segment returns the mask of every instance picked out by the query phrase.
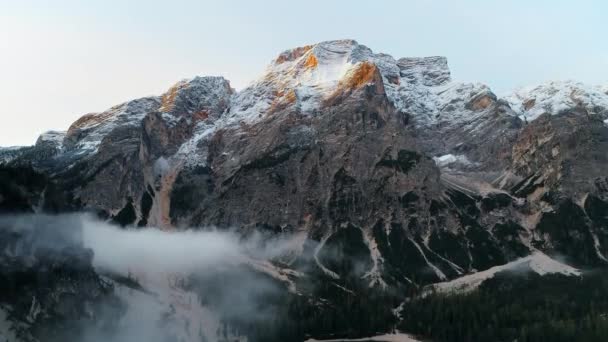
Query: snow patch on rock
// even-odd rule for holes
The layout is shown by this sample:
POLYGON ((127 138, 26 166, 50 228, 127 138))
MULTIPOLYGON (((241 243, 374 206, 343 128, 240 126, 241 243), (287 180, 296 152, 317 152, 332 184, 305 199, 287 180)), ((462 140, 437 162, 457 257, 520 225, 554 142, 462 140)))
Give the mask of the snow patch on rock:
POLYGON ((109 133, 120 127, 139 126, 144 117, 149 113, 157 109, 160 105, 160 97, 148 97, 130 101, 114 107, 102 113, 88 114, 82 117, 72 124, 67 133, 66 138, 70 143, 70 150, 74 150, 78 154, 88 154, 95 153, 103 140, 109 133))
POLYGON ((581 276, 580 270, 550 258, 542 252, 537 251, 532 254, 503 265, 495 266, 487 270, 467 275, 450 281, 434 284, 429 286, 427 294, 433 291, 444 293, 464 293, 469 292, 477 288, 485 281, 492 278, 498 273, 504 271, 514 271, 524 269, 529 269, 540 275, 553 274, 562 274, 568 276, 581 276))
POLYGON ((560 114, 563 111, 577 107, 584 109, 589 115, 599 115, 608 116, 608 95, 603 87, 595 86, 589 86, 579 82, 571 81, 553 81, 542 84, 524 87, 517 89, 512 93, 505 96, 505 100, 508 101, 513 110, 517 112, 522 120, 531 121, 546 113, 552 115, 560 114))
POLYGON ((458 155, 446 154, 448 155, 444 155, 437 157, 433 157, 433 159, 438 167, 443 167, 447 166, 451 164, 458 163, 465 165, 470 165, 471 163, 466 156, 462 155, 458 155))

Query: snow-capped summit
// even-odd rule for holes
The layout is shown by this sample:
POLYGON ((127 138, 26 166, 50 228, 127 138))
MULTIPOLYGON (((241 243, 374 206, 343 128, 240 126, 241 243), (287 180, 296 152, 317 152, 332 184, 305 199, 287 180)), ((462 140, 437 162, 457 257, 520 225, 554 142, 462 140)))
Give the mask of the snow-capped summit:
POLYGON ((109 134, 118 128, 139 127, 143 119, 150 113, 157 112, 161 114, 163 119, 169 125, 173 125, 180 120, 185 120, 190 126, 209 118, 216 119, 222 114, 229 103, 229 98, 233 91, 228 81, 221 77, 195 77, 189 80, 183 80, 177 83, 161 96, 153 96, 132 100, 113 107, 101 113, 93 113, 84 115, 71 125, 67 132, 65 140, 67 148, 83 155, 97 151, 98 147, 109 134))
POLYGON ((337 40, 323 42, 313 45, 309 45, 284 51, 268 66, 262 77, 235 96, 230 114, 231 117, 248 121, 253 120, 267 112, 295 105, 302 113, 309 114, 319 109, 323 102, 330 97, 345 80, 364 68, 367 62, 381 69, 383 75, 387 73, 385 69, 392 67, 392 74, 399 75, 395 60, 390 57, 390 63, 382 63, 381 59, 386 59, 385 55, 376 55, 368 48, 352 40, 337 40))
POLYGON ((608 86, 589 86, 579 82, 571 81, 552 81, 542 84, 524 87, 516 90, 505 98, 519 115, 522 120, 531 121, 546 113, 552 115, 559 114, 565 110, 576 108, 584 110, 587 114, 592 115, 596 114, 604 117, 608 117, 608 86))
POLYGON ((118 127, 124 128, 129 126, 136 127, 140 125, 142 119, 150 112, 157 109, 160 105, 160 101, 158 97, 148 97, 130 101, 113 107, 108 110, 101 113, 93 113, 84 115, 77 120, 69 127, 64 141, 64 145, 67 150, 74 151, 79 154, 86 154, 97 151, 98 147, 107 136, 118 127))
POLYGON ((216 117, 222 114, 228 104, 227 98, 234 92, 227 80, 222 77, 213 76, 203 77, 198 76, 188 80, 183 80, 177 83, 161 96, 161 103, 160 112, 170 114, 176 117, 181 117, 190 118, 194 120, 202 120, 208 118, 209 116, 216 117))
POLYGON ((331 97, 342 86, 358 86, 373 82, 373 74, 377 72, 381 77, 387 96, 398 108, 405 109, 409 105, 404 103, 403 94, 406 93, 419 95, 428 92, 427 88, 447 85, 451 79, 446 57, 417 57, 396 59, 387 54, 375 53, 369 48, 353 40, 334 40, 296 48, 284 51, 268 66, 264 75, 247 88, 235 96, 230 115, 235 118, 254 119, 262 113, 294 104, 304 114, 313 113, 321 107, 324 101, 331 97), (349 83, 348 79, 357 80, 349 83))

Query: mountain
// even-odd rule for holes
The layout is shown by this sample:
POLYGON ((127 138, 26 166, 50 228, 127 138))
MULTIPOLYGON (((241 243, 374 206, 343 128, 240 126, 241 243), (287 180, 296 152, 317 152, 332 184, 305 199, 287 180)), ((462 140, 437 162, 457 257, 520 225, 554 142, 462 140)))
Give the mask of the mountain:
MULTIPOLYGON (((606 87, 591 87, 575 82, 554 82, 520 89, 500 99, 487 85, 453 81, 445 57, 396 58, 375 52, 353 40, 338 40, 283 51, 249 87, 236 92, 223 77, 197 77, 177 83, 162 95, 128 101, 101 113, 85 114, 64 132, 43 133, 34 146, 0 149, 0 212, 88 212, 128 229, 155 227, 176 233, 195 226, 202 230, 235 230, 243 239, 260 233, 269 243, 278 237, 289 242, 289 248, 261 264, 249 264, 246 271, 267 276, 283 290, 266 301, 278 311, 264 323, 233 315, 209 303, 225 326, 254 341, 364 336, 393 329, 400 318, 393 312, 404 300, 437 283, 466 279, 509 263, 537 265, 539 257, 553 266, 555 256, 571 266, 548 268, 547 273, 581 274, 575 268, 605 267, 608 262, 608 95, 606 87)), ((189 291, 219 291, 213 279, 187 278, 189 291)), ((88 262, 83 266, 94 276, 105 277, 88 262)), ((95 283, 103 287, 106 281, 120 289, 120 281, 99 279, 95 283)), ((37 331, 30 333, 31 340, 44 340, 37 331)), ((5 297, 4 304, 15 307, 14 299, 5 297)), ((218 333, 206 337, 220 341, 218 333)))

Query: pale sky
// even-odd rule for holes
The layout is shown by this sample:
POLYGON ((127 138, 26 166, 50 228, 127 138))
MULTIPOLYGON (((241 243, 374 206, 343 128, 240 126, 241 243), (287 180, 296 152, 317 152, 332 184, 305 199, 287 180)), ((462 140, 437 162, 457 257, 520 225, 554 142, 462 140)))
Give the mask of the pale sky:
POLYGON ((516 87, 551 80, 575 79, 590 84, 608 84, 608 0, 520 0, 498 1, 481 0, 343 1, 320 0, 292 1, 283 0, 261 1, 94 0, 82 1, 55 0, 51 1, 0 0, 0 146, 33 144, 38 135, 47 130, 64 130, 82 114, 101 111, 132 98, 160 94, 178 80, 199 75, 221 75, 230 80, 233 87, 241 89, 258 76, 275 56, 285 49, 326 40, 352 38, 378 52, 385 52, 395 57, 439 55, 447 56, 454 80, 483 82, 500 94, 516 87))

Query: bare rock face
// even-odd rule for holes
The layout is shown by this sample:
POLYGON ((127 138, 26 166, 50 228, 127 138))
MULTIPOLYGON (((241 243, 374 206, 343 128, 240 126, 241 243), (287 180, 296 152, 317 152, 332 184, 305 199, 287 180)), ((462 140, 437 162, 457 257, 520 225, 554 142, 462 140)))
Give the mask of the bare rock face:
MULTIPOLYGON (((325 42, 284 51, 268 67, 264 74, 248 87, 236 93, 222 77, 199 77, 178 83, 161 96, 138 99, 77 120, 65 133, 48 133, 34 147, 0 150, 0 158, 8 169, 28 165, 48 177, 46 190, 37 185, 23 198, 26 207, 38 198, 46 210, 94 210, 124 226, 151 226, 177 230, 190 227, 236 228, 244 235, 259 233, 293 239, 293 248, 272 264, 290 272, 296 290, 311 302, 332 318, 345 313, 334 308, 350 305, 357 310, 369 310, 364 298, 379 295, 393 304, 397 301, 388 288, 400 293, 514 260, 538 250, 560 254, 581 265, 602 265, 608 263, 608 177, 607 92, 573 83, 554 83, 516 92, 502 100, 483 84, 453 82, 445 57, 400 58, 377 53, 351 39, 325 42), (334 306, 325 304, 317 298, 332 298, 334 306)), ((386 309, 375 317, 391 316, 386 309)))
POLYGON ((107 215, 121 218, 120 224, 147 223, 147 217, 141 213, 150 209, 147 203, 162 187, 161 173, 165 171, 162 161, 177 153, 180 146, 192 136, 197 128, 214 122, 227 107, 233 91, 222 77, 198 77, 192 80, 179 82, 161 97, 152 97, 135 100, 116 106, 105 112, 85 115, 71 126, 61 139, 59 134, 44 134, 30 153, 44 153, 45 158, 31 158, 26 155, 20 159, 30 162, 56 176, 58 191, 63 192, 62 206, 66 208, 88 208, 102 211, 107 215))
POLYGON ((448 66, 447 58, 439 56, 435 56, 433 57, 411 58, 402 58, 397 61, 400 73, 400 76, 408 81, 408 83, 419 84, 426 86, 439 86, 451 82, 451 75, 448 66))
POLYGON ((597 215, 598 209, 591 209, 591 216, 585 208, 605 208, 607 203, 606 173, 605 168, 608 162, 608 129, 599 118, 582 114, 578 107, 558 115, 543 115, 525 127, 520 136, 513 146, 513 162, 509 173, 517 176, 522 180, 511 188, 512 193, 527 200, 538 212, 536 231, 537 236, 535 243, 554 251, 569 255, 583 263, 605 263, 607 225, 597 215))

